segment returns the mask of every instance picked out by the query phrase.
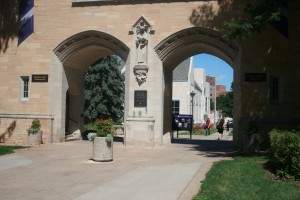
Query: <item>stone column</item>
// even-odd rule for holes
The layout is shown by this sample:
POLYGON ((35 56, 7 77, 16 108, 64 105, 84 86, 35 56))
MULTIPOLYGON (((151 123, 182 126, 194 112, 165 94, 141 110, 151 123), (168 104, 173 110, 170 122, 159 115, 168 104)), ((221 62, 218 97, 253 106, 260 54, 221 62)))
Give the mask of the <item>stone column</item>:
POLYGON ((65 140, 65 121, 66 99, 66 92, 69 86, 67 80, 63 65, 56 56, 57 55, 53 55, 53 64, 50 79, 51 79, 50 100, 51 98, 50 107, 50 114, 54 117, 52 133, 50 137, 50 141, 54 143, 64 142, 65 140))
POLYGON ((133 25, 131 32, 129 33, 133 36, 131 49, 126 63, 125 96, 125 146, 158 146, 162 144, 163 110, 163 70, 161 61, 158 57, 151 43, 151 34, 155 34, 151 26, 143 16, 133 25))

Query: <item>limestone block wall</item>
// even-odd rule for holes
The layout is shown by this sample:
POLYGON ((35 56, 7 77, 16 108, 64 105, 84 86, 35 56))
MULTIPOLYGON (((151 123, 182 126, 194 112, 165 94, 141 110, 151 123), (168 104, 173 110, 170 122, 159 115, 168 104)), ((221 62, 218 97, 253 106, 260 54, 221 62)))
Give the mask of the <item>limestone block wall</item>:
MULTIPOLYGON (((15 116, 15 118, 7 118, 3 116, 2 116, 0 120, 0 143, 4 143, 14 145, 28 145, 28 135, 27 130, 31 125, 33 119, 30 119, 29 116, 15 116)), ((52 121, 48 115, 49 119, 40 119, 42 134, 42 143, 46 144, 51 142, 51 125, 52 121)))

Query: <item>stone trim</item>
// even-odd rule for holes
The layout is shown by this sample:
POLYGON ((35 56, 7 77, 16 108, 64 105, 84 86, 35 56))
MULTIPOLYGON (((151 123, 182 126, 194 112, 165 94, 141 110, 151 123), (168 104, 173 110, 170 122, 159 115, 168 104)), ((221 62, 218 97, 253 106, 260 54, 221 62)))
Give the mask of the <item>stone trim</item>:
POLYGON ((54 119, 52 115, 48 115, 36 114, 0 114, 0 118, 6 118, 21 119, 54 119))
POLYGON ((122 42, 116 38, 106 33, 98 31, 92 30, 88 30, 90 31, 85 31, 72 36, 61 43, 54 49, 54 52, 61 62, 62 62, 66 61, 71 54, 78 49, 80 49, 86 46, 88 46, 92 44, 97 44, 100 46, 107 47, 105 48, 109 49, 117 54, 124 60, 126 60, 129 53, 129 48, 122 42))
POLYGON ((191 2, 200 1, 198 0, 72 0, 72 7, 76 7, 93 6, 98 6, 117 5, 127 5, 144 4, 148 4, 161 3, 165 3, 184 2, 191 2))
POLYGON ((126 121, 136 121, 151 122, 155 122, 155 119, 152 117, 128 117, 127 116, 126 121))
POLYGON ((235 58, 238 54, 239 49, 236 44, 227 41, 223 38, 221 36, 218 32, 210 29, 199 27, 192 27, 178 32, 173 34, 158 44, 155 48, 155 50, 160 58, 163 62, 167 59, 169 55, 177 49, 187 44, 194 43, 198 41, 204 44, 206 44, 219 50, 227 56, 233 64, 235 58))

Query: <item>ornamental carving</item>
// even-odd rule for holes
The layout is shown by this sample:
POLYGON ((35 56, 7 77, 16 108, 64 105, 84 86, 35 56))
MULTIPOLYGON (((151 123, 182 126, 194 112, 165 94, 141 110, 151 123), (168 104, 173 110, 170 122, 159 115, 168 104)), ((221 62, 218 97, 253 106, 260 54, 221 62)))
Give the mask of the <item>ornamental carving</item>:
POLYGON ((149 34, 151 34, 154 32, 151 28, 150 24, 146 21, 144 17, 140 17, 140 18, 134 25, 132 29, 132 34, 134 35, 135 49, 135 65, 133 69, 134 74, 139 85, 144 84, 142 83, 146 82, 148 70, 149 70, 148 65, 148 58, 149 34))
POLYGON ((143 65, 136 65, 134 68, 134 74, 136 78, 136 82, 137 81, 139 86, 145 82, 146 82, 147 76, 147 75, 149 68, 147 66, 143 65))
POLYGON ((140 65, 147 65, 147 59, 148 41, 148 28, 147 24, 143 21, 141 20, 137 26, 136 29, 136 40, 137 58, 137 64, 140 65))

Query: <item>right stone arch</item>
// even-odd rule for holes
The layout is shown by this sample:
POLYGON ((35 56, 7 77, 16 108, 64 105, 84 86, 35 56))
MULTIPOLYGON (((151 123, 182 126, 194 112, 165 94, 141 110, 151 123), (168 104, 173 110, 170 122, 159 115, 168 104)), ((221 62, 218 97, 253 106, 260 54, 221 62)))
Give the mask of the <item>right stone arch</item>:
MULTIPOLYGON (((175 33, 163 40, 155 47, 155 50, 163 64, 164 82, 164 127, 163 126, 164 138, 172 132, 172 113, 171 109, 172 97, 172 72, 179 63, 192 56, 202 53, 210 54, 220 58, 229 64, 233 68, 234 74, 233 86, 234 96, 234 102, 233 117, 236 122, 241 118, 241 109, 242 105, 241 98, 241 49, 238 43, 226 41, 218 31, 202 27, 194 27, 185 29, 175 33)), ((238 122, 234 124, 234 144, 238 149, 240 144, 239 129, 238 122)))

